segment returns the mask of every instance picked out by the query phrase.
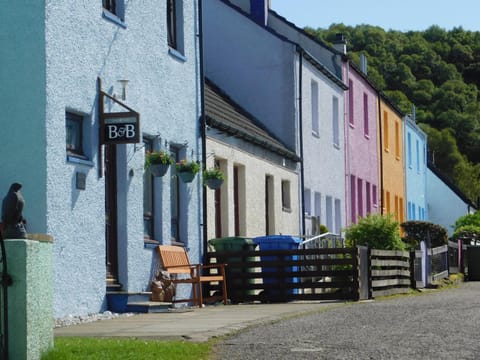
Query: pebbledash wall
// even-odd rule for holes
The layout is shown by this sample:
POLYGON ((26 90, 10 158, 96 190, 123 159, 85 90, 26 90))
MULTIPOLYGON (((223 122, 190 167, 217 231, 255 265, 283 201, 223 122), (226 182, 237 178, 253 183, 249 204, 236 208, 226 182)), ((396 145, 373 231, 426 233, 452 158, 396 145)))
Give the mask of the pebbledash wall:
MULTIPOLYGON (((168 47, 166 5, 158 7, 158 1, 148 0, 140 2, 117 1, 123 8, 123 21, 104 10, 101 1, 62 2, 47 0, 35 2, 7 2, 0 13, 0 33, 4 34, 0 70, 2 107, 0 141, 1 162, 0 187, 5 193, 13 181, 21 182, 26 203, 24 214, 28 221, 28 232, 51 234, 54 239, 53 261, 54 265, 54 316, 79 315, 106 310, 105 203, 104 149, 99 151, 98 78, 102 79, 102 91, 120 96, 123 90, 118 80, 129 79, 124 103, 139 113, 142 134, 152 136, 157 147, 178 146, 181 155, 196 160, 201 158, 198 122, 201 111, 200 97, 197 1, 179 1, 180 25, 178 31, 180 45, 177 52, 168 47), (82 116, 85 159, 66 158, 66 111, 82 116), (77 189, 77 173, 85 177, 85 189, 77 189)), ((123 290, 140 291, 147 289, 156 255, 154 249, 144 244, 143 201, 144 148, 141 143, 117 145, 117 174, 119 282, 123 285, 123 290)), ((183 212, 183 238, 193 261, 199 261, 201 254, 200 221, 202 217, 200 199, 201 184, 198 175, 192 184, 180 186, 180 207, 183 212)), ((171 240, 170 217, 170 180, 154 179, 156 240, 167 243, 171 240)))

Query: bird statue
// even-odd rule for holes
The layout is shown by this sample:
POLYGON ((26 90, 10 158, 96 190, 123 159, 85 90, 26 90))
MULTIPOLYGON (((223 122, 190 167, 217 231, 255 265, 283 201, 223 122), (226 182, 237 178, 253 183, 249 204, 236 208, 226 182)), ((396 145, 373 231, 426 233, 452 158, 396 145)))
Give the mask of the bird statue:
POLYGON ((22 185, 19 183, 13 183, 10 188, 2 203, 2 216, 3 228, 2 235, 4 239, 10 238, 11 239, 22 239, 26 238, 26 231, 25 227, 26 221, 23 217, 24 199, 20 191, 22 185))

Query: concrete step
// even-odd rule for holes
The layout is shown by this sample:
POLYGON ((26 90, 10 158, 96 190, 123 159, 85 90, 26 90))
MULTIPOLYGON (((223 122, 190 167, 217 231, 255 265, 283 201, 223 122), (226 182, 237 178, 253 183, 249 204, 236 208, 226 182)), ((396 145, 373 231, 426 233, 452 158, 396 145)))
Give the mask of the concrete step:
POLYGON ((150 301, 151 292, 139 292, 117 291, 107 291, 107 301, 109 310, 116 313, 135 312, 139 313, 162 312, 167 312, 173 303, 168 302, 154 302, 150 301))

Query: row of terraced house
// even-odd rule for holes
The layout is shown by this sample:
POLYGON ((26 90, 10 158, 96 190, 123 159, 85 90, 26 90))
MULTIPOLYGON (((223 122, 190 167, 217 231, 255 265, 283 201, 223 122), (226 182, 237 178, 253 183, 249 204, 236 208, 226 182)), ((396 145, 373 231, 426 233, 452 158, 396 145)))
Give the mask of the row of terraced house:
POLYGON ((107 308, 107 284, 132 293, 148 290, 158 262, 155 247, 159 244, 185 245, 193 262, 202 262, 208 239, 233 236, 251 237, 274 234, 309 235, 315 231, 311 224, 324 224, 331 232, 340 234, 344 228, 370 213, 393 213, 397 220, 428 220, 450 229, 456 218, 474 210, 474 206, 427 161, 427 138, 411 116, 403 114, 368 78, 366 60, 359 65, 350 62, 342 35, 333 48, 315 39, 270 8, 269 0, 144 0, 140 1, 116 0, 62 2, 47 0, 6 2, 0 13, 1 147, 0 187, 6 192, 12 182, 22 183, 28 232, 49 234, 53 237, 54 317, 101 312, 107 308), (165 150, 178 161, 185 159, 199 162, 203 168, 219 167, 227 176, 219 191, 203 186, 201 172, 190 182, 180 181, 173 165, 164 177, 156 177, 143 167, 146 151, 165 150))

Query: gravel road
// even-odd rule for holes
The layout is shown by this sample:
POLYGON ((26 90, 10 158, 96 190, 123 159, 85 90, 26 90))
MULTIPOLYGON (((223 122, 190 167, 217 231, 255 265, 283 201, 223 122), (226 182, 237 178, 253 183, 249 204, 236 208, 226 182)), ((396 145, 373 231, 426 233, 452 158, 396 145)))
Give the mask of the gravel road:
POLYGON ((430 359, 441 360, 480 359, 480 282, 466 282, 458 287, 444 290, 429 291, 419 296, 399 297, 376 301, 350 304, 322 312, 269 324, 263 324, 245 330, 219 343, 216 349, 216 358, 220 360, 251 359, 268 359, 272 360, 293 359, 430 359))

